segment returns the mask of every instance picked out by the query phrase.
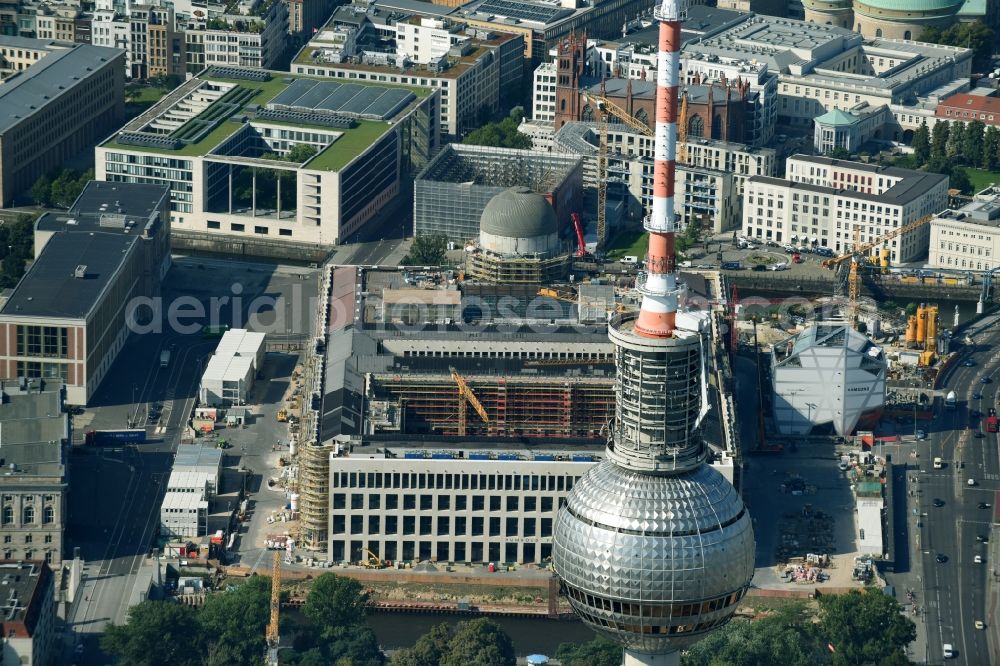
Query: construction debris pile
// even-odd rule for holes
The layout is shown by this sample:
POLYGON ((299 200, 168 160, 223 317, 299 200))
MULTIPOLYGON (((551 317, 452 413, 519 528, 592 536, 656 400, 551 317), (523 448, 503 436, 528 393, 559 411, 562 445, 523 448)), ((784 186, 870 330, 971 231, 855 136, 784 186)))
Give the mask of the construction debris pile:
POLYGON ((791 562, 795 558, 800 558, 809 554, 829 552, 834 548, 834 519, 830 515, 818 510, 814 510, 809 503, 800 512, 785 513, 779 525, 780 542, 774 555, 779 562, 791 562))

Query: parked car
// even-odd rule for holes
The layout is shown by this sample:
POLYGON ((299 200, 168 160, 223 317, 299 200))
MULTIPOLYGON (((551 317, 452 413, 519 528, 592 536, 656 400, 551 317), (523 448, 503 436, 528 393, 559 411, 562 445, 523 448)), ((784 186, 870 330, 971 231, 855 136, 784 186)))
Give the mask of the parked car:
POLYGON ((947 562, 948 558, 945 554, 938 553, 935 558, 938 563, 943 563, 947 562))
POLYGON ((919 440, 923 440, 927 438, 927 432, 921 429, 917 429, 915 433, 917 439, 919 440))
POLYGON ((800 254, 797 253, 792 256, 792 262, 795 264, 799 264, 803 263, 803 260, 800 254))
POLYGON ((766 270, 766 266, 763 264, 756 264, 752 266, 751 270, 757 272, 766 270))

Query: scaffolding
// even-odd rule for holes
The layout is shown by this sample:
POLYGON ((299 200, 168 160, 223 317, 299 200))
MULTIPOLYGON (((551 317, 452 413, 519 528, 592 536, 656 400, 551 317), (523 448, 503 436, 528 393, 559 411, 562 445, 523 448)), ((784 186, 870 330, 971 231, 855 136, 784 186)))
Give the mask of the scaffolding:
POLYGON ((466 271, 473 279, 484 282, 503 284, 549 284, 563 280, 569 272, 570 255, 566 253, 553 257, 541 258, 502 256, 478 249, 467 254, 466 271))
POLYGON ((570 211, 579 210, 582 191, 582 163, 579 157, 513 149, 456 144, 450 144, 443 149, 416 178, 414 188, 414 226, 416 234, 444 234, 452 241, 461 243, 478 238, 480 217, 488 201, 501 192, 513 186, 524 186, 544 196, 551 195, 553 200, 568 203, 568 210, 556 212, 567 221, 570 211), (568 195, 561 194, 565 188, 570 188, 568 195))
MULTIPOLYGON (((614 414, 614 377, 567 376, 510 376, 464 375, 465 380, 487 412, 494 417, 488 422, 467 418, 465 437, 518 438, 527 437, 603 439, 606 426, 614 414)), ((375 399, 399 402, 403 413, 404 434, 462 437, 460 419, 463 398, 458 395, 450 375, 402 375, 385 373, 373 375, 372 387, 375 399)))

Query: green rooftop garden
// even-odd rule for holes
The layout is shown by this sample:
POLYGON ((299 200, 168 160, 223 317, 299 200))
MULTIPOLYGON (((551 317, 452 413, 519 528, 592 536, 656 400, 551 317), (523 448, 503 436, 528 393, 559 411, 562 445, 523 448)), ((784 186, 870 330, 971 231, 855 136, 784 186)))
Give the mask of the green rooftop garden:
POLYGON ((385 122, 369 121, 359 121, 356 127, 347 131, 318 155, 306 164, 307 169, 336 171, 342 168, 389 131, 393 126, 385 122))

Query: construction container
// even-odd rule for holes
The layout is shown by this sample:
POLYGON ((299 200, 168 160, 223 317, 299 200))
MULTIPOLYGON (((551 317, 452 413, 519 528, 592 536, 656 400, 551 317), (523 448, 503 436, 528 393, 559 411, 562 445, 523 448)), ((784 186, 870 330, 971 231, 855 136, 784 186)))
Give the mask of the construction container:
POLYGON ((938 305, 930 305, 925 309, 927 320, 926 326, 927 340, 928 347, 932 349, 937 336, 938 305))
POLYGON ((933 365, 935 355, 935 351, 925 351, 920 354, 920 358, 919 365, 924 367, 928 367, 933 365))
POLYGON ((921 346, 926 342, 927 320, 927 313, 925 308, 922 304, 918 307, 916 316, 917 320, 916 335, 916 343, 921 346))
POLYGON ((917 330, 917 319, 915 315, 912 315, 908 317, 905 335, 905 342, 907 347, 911 347, 916 344, 917 330))

